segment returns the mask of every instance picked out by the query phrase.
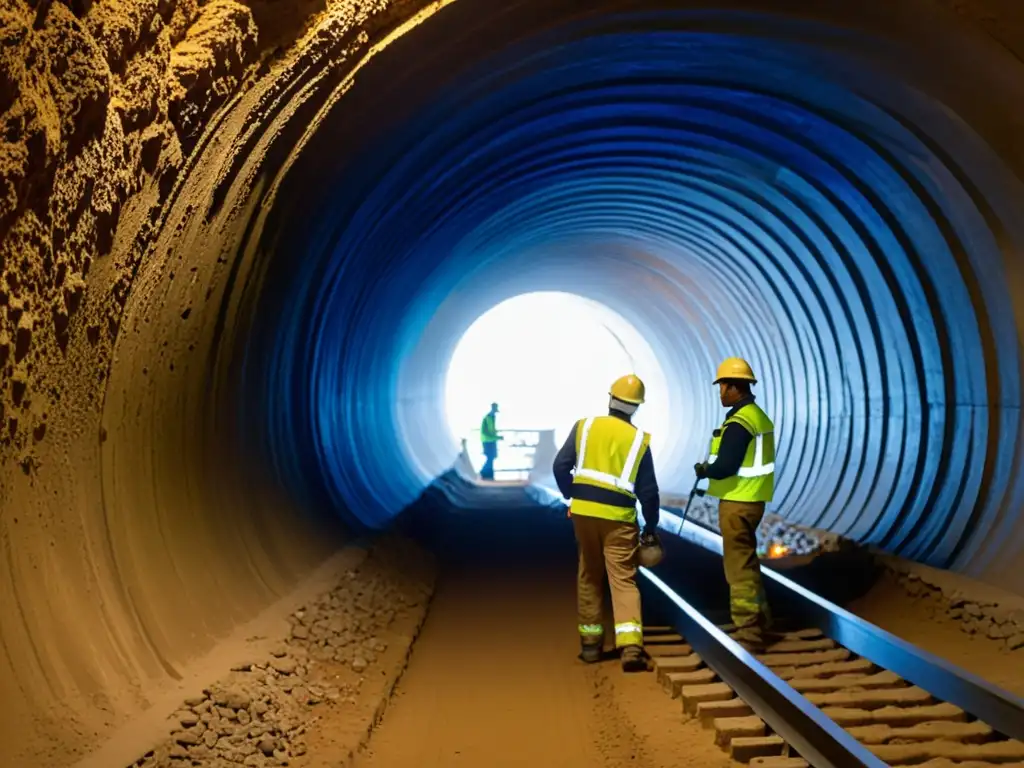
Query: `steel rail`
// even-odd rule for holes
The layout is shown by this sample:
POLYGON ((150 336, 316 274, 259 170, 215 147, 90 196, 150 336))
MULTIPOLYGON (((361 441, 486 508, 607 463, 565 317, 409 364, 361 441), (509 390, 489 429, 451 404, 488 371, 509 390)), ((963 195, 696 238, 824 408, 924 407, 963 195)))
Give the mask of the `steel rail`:
MULTIPOLYGON (((762 573, 789 593, 800 621, 816 627, 843 647, 898 675, 943 700, 953 704, 1010 738, 1024 740, 1024 700, 953 664, 897 637, 808 590, 780 573, 762 564, 762 573)), ((722 554, 722 540, 720 535, 690 522, 667 510, 662 510, 660 528, 718 554, 722 554)))
POLYGON ((640 566, 639 572, 660 591, 661 596, 676 606, 674 626, 703 661, 766 723, 805 760, 816 768, 884 768, 887 764, 878 758, 814 705, 709 621, 649 569, 640 566))
MULTIPOLYGON (((1024 699, 895 636, 810 591, 769 567, 762 565, 763 575, 786 591, 792 600, 796 618, 809 627, 816 627, 840 645, 921 688, 936 697, 960 708, 1009 738, 1024 740, 1024 699)), ((782 723, 782 729, 776 728, 778 717, 756 710, 753 696, 764 696, 761 705, 795 706, 789 697, 778 698, 766 688, 751 692, 741 669, 733 666, 739 657, 744 668, 765 672, 807 706, 813 706, 709 622, 649 570, 641 568, 642 574, 679 608, 680 631, 709 666, 746 701, 774 729, 815 766, 840 764, 816 761, 834 757, 833 753, 803 753, 798 740, 790 740, 782 723), (701 638, 690 638, 695 631, 701 638)), ((723 551, 722 536, 662 508, 659 529, 721 555, 723 551)), ((544 506, 544 499, 553 505, 564 503, 558 493, 544 486, 532 485, 527 493, 544 506)), ((877 761, 871 765, 885 765, 877 761)))

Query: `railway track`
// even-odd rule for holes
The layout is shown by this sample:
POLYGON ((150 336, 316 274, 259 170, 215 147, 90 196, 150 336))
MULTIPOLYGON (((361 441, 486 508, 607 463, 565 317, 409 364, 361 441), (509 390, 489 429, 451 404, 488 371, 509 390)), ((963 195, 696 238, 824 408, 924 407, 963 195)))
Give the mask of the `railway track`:
MULTIPOLYGON (((763 576, 787 594, 789 626, 756 658, 728 638, 729 625, 715 625, 654 572, 641 568, 642 579, 660 595, 673 626, 647 629, 646 642, 653 659, 657 681, 682 710, 715 731, 715 740, 737 760, 758 768, 838 768, 896 766, 924 768, 1024 768, 1024 701, 860 619, 767 567, 763 576)), ((715 532, 685 521, 669 510, 662 510, 662 528, 674 537, 721 555, 721 538, 715 532)), ((523 488, 524 501, 564 511, 565 507, 559 495, 538 485, 523 488)), ((464 488, 464 480, 444 488, 444 495, 495 493, 498 489, 464 488)))
MULTIPOLYGON (((673 627, 652 628, 646 638, 658 682, 687 715, 696 717, 715 732, 716 741, 738 761, 762 768, 785 768, 867 766, 916 766, 920 768, 1024 768, 1024 701, 877 628, 765 568, 765 576, 793 593, 797 609, 790 631, 780 633, 759 656, 754 657, 728 638, 729 625, 715 626, 653 572, 641 568, 642 577, 657 590, 674 615, 673 627)), ((721 552, 721 537, 668 513, 662 527, 706 549, 721 552)))

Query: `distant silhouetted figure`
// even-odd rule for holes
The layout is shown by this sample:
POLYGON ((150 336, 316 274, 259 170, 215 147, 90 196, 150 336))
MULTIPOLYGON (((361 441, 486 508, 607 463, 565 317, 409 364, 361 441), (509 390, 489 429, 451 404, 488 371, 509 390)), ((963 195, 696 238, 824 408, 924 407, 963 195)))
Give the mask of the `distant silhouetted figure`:
POLYGON ((498 454, 497 442, 503 439, 499 434, 496 428, 496 415, 499 410, 498 403, 492 403, 491 409, 481 422, 480 432, 483 451, 486 461, 480 472, 481 479, 494 481, 494 469, 493 464, 498 454))

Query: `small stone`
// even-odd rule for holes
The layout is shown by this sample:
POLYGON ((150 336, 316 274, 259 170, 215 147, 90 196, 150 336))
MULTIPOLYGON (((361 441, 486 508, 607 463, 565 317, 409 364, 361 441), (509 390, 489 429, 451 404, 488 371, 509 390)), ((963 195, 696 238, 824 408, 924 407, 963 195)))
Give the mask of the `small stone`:
POLYGON ((217 692, 214 696, 214 702, 220 706, 233 710, 244 709, 248 708, 252 700, 251 696, 240 688, 235 687, 226 690, 217 692))
POLYGON ((189 711, 181 711, 176 714, 176 718, 181 725, 186 728, 190 728, 197 725, 200 721, 199 717, 196 713, 189 711))
POLYGON ((257 749, 266 756, 273 756, 277 745, 275 740, 273 738, 265 737, 258 742, 257 749))
POLYGON ((191 707, 196 707, 204 704, 207 700, 207 696, 193 696, 185 699, 184 702, 186 706, 191 707))
POLYGON ((357 656, 352 660, 351 665, 352 670, 358 673, 365 671, 369 665, 366 659, 362 657, 357 656))
POLYGON ((172 759, 187 759, 190 757, 187 749, 179 744, 175 744, 169 751, 169 757, 172 759))
POLYGON ((217 732, 213 730, 207 730, 203 735, 203 741, 206 746, 211 749, 215 747, 219 740, 219 736, 217 732))
POLYGON ((969 616, 977 618, 982 616, 983 614, 981 607, 976 603, 967 603, 964 607, 964 612, 969 616))
POLYGON ((191 746, 200 744, 201 734, 194 729, 191 729, 186 731, 180 731, 172 734, 172 739, 179 744, 191 746))
POLYGON ((1012 634, 1012 630, 1010 625, 1002 625, 994 623, 988 630, 987 634, 990 639, 1004 639, 1012 634))
POLYGON ((288 655, 288 649, 283 645, 278 644, 269 651, 271 655, 276 658, 282 658, 288 655))
POLYGON ((271 667, 280 674, 286 675, 290 675, 295 673, 297 667, 297 663, 294 659, 288 658, 274 658, 271 663, 271 667))

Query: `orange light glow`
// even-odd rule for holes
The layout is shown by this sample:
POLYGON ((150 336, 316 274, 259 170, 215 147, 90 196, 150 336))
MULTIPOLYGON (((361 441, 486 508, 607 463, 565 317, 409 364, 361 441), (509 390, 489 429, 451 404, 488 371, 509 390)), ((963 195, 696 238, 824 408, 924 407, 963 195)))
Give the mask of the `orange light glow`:
POLYGON ((777 558, 784 557, 789 551, 789 547, 777 542, 771 545, 769 549, 769 558, 777 558))

